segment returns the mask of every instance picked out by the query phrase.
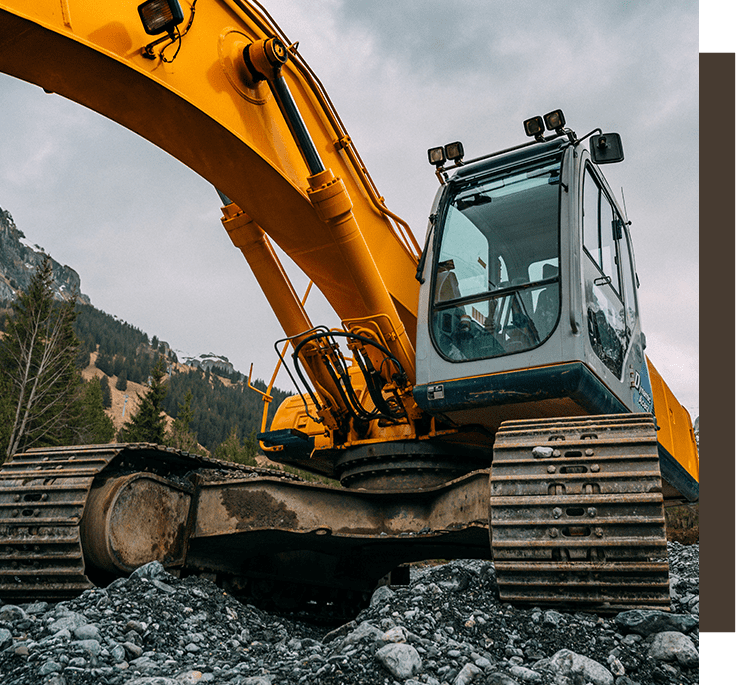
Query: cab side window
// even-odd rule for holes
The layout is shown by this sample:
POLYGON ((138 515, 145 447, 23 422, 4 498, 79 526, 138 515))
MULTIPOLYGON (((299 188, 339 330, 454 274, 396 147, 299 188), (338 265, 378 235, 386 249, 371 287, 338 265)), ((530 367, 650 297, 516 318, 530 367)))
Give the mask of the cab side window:
POLYGON ((588 330, 590 343, 597 356, 620 379, 622 375, 625 357, 631 338, 633 320, 630 311, 626 311, 621 283, 632 279, 632 284, 625 286, 627 299, 632 298, 631 306, 636 307, 633 292, 633 278, 627 242, 624 238, 623 224, 612 203, 590 170, 586 168, 583 184, 583 228, 585 291, 588 330))
POLYGON ((620 294, 621 292, 617 253, 616 238, 620 230, 621 223, 609 199, 602 191, 595 180, 590 170, 586 168, 584 181, 583 202, 583 222, 584 246, 590 257, 600 269, 604 277, 608 278, 615 291, 620 294))

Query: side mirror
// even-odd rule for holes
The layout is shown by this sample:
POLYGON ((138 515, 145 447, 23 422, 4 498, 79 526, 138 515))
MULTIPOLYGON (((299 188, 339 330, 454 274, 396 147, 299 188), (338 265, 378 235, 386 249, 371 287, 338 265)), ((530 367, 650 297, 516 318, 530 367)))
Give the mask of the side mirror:
POLYGON ((624 159, 623 147, 619 133, 606 133, 592 136, 590 140, 590 150, 593 161, 597 164, 617 163, 624 159))

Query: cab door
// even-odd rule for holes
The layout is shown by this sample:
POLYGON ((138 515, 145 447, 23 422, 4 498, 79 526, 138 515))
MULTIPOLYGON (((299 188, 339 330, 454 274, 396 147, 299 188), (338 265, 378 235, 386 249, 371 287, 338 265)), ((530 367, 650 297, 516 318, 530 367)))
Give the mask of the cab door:
POLYGON ((587 334, 588 358, 606 384, 634 411, 651 411, 649 380, 644 359, 636 293, 636 278, 628 228, 605 182, 590 163, 584 163, 582 201, 582 236, 583 240, 582 261, 584 284, 584 326, 587 334))

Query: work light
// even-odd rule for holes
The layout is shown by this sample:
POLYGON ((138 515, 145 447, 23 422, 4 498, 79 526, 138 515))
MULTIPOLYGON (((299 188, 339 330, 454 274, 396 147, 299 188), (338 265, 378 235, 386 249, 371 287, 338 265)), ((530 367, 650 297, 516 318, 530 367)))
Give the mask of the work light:
POLYGON ((174 27, 184 20, 182 9, 177 0, 148 0, 137 7, 145 32, 150 35, 157 35, 165 32, 172 35, 174 27))
POLYGON ((554 131, 561 132, 561 130, 565 124, 565 118, 562 110, 558 109, 544 115, 544 121, 546 126, 549 131, 554 131))
POLYGON ((527 136, 539 138, 543 136, 545 128, 544 121, 541 116, 537 116, 524 121, 524 128, 527 136))
POLYGON ((464 155, 464 151, 463 144, 459 141, 454 142, 444 146, 444 150, 446 158, 457 163, 457 162, 461 161, 464 155))
POLYGON ((435 147, 428 150, 429 163, 434 165, 438 167, 443 165, 446 160, 445 151, 443 147, 435 147))

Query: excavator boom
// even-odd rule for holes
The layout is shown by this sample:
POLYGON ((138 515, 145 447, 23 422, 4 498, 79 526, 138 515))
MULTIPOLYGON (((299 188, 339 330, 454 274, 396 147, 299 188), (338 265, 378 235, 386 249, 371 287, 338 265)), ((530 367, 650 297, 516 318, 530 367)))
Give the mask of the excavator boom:
MULTIPOLYGON (((413 277, 419 249, 408 226, 386 208, 326 93, 298 52, 258 4, 236 0, 197 0, 182 5, 184 21, 177 29, 179 38, 155 42, 145 31, 134 3, 98 3, 70 0, 55 1, 4 0, 0 5, 0 70, 79 103, 127 127, 189 166, 245 212, 317 285, 342 320, 376 315, 365 293, 383 289, 393 303, 411 342, 415 337, 418 285, 413 277), (276 37, 288 48, 288 58, 280 72, 325 169, 344 183, 361 235, 376 267, 371 275, 381 282, 359 280, 365 265, 351 263, 351 252, 342 248, 308 196, 310 170, 266 80, 254 82, 244 60, 243 51, 254 43, 276 37)), ((349 233, 343 240, 349 243, 360 239, 349 233)))

